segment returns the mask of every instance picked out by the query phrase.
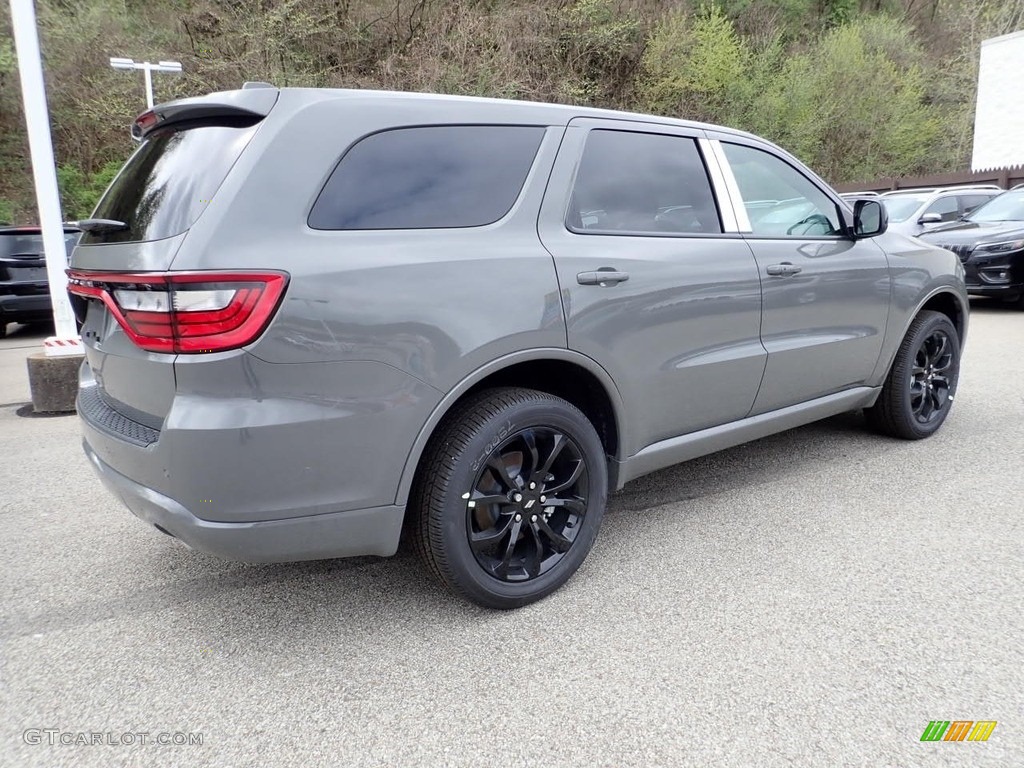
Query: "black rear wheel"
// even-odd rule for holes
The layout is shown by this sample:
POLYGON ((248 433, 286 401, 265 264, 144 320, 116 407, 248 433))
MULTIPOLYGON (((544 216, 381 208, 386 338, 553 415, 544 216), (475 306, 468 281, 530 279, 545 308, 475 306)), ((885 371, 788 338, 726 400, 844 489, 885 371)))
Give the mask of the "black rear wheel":
POLYGON ((415 545, 429 570, 456 592, 481 605, 494 608, 514 608, 539 600, 565 583, 586 557, 597 533, 607 498, 607 471, 602 444, 592 425, 576 407, 559 398, 533 390, 507 388, 484 391, 469 399, 448 416, 426 451, 410 501, 415 545))

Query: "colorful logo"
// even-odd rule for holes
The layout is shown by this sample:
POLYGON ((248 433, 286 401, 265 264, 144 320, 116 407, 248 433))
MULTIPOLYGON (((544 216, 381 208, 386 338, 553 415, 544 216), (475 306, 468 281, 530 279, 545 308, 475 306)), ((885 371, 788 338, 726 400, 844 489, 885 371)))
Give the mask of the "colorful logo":
POLYGON ((919 741, 987 741, 997 724, 997 721, 930 721, 919 741))

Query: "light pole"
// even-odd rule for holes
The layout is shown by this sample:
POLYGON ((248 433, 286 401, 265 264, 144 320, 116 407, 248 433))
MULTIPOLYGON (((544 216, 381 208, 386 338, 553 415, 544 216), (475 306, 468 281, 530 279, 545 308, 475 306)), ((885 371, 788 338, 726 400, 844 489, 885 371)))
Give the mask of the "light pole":
POLYGON ((16 46, 24 109, 49 288, 54 316, 56 336, 46 340, 44 347, 47 355, 81 354, 73 311, 67 293, 67 258, 46 95, 38 37, 34 4, 31 0, 11 0, 12 25, 16 46))
POLYGON ((156 64, 145 62, 138 63, 129 58, 110 58, 110 65, 116 69, 140 69, 144 71, 147 100, 147 107, 152 108, 154 104, 151 72, 155 71, 160 72, 180 73, 182 69, 182 63, 171 61, 161 61, 156 64))

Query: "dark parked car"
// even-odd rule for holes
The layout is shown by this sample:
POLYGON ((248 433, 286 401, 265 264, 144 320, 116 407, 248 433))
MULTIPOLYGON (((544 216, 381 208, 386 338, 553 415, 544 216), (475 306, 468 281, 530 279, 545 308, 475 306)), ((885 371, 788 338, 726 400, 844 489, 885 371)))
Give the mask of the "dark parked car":
MULTIPOLYGON (((8 324, 14 322, 30 323, 48 321, 53 317, 40 227, 1 227, 0 232, 0 339, 6 335, 8 324)), ((66 249, 69 256, 80 235, 80 231, 72 227, 64 227, 66 249)))
POLYGON ((886 232, 885 210, 877 200, 846 202, 790 154, 756 136, 711 125, 576 107, 435 95, 259 87, 159 105, 136 121, 141 144, 101 200, 73 257, 70 282, 86 348, 78 401, 88 458, 105 484, 142 520, 198 549, 243 561, 280 561, 395 553, 403 525, 431 572, 458 593, 485 606, 510 608, 539 599, 562 585, 582 563, 597 534, 609 492, 662 467, 844 412, 864 409, 873 428, 904 439, 923 439, 940 428, 953 403, 969 312, 962 267, 950 252, 886 232))
POLYGON ((967 291, 971 295, 997 297, 1024 309, 1024 189, 1015 189, 1003 193, 965 217, 963 221, 938 228, 920 236, 923 240, 948 249, 957 254, 965 269, 967 291))

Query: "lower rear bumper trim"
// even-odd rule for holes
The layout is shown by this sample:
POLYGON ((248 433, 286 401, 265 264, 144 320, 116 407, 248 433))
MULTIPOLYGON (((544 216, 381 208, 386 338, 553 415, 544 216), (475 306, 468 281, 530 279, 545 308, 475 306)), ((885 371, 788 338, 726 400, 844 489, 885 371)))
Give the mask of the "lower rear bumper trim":
POLYGON ((236 523, 213 522, 198 518, 177 502, 124 476, 102 461, 87 443, 83 442, 85 453, 103 484, 139 518, 197 550, 231 560, 247 562, 287 562, 371 555, 389 557, 397 551, 404 513, 402 506, 387 506, 277 520, 236 523))

